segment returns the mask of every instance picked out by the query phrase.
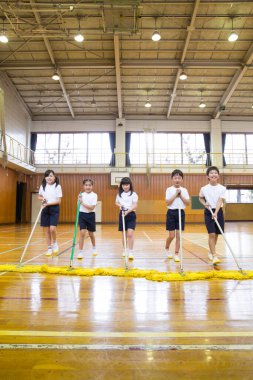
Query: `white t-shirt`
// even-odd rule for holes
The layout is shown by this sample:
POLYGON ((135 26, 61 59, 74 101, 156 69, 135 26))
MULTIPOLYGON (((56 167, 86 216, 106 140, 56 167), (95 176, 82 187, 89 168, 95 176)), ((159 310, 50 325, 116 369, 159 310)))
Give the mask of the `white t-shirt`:
MULTIPOLYGON (((88 192, 83 192, 82 195, 82 202, 90 206, 96 206, 97 204, 97 194, 93 192, 87 193, 88 192)), ((88 213, 95 212, 95 208, 92 210, 89 209, 82 205, 80 205, 80 212, 83 212, 88 213)))
POLYGON ((137 203, 138 201, 138 195, 134 192, 131 194, 130 190, 129 192, 122 192, 121 196, 119 196, 119 193, 116 197, 116 203, 119 203, 124 209, 128 210, 132 208, 133 203, 137 203))
POLYGON ((55 182, 53 185, 46 184, 45 191, 42 186, 41 184, 39 191, 39 195, 41 195, 46 199, 47 203, 52 203, 58 200, 58 198, 61 198, 62 196, 62 190, 61 185, 56 186, 55 182))
MULTIPOLYGON (((168 188, 167 187, 165 199, 168 200, 175 196, 177 189, 180 189, 181 191, 182 196, 186 199, 190 199, 187 189, 183 187, 177 188, 174 186, 172 186, 168 188)), ((185 205, 181 198, 177 197, 172 203, 173 204, 168 205, 168 209, 185 209, 186 206, 185 205)))
POLYGON ((199 197, 204 198, 210 205, 212 209, 215 209, 218 201, 220 198, 225 199, 226 187, 222 186, 221 184, 213 185, 207 184, 207 185, 201 188, 200 190, 199 197))

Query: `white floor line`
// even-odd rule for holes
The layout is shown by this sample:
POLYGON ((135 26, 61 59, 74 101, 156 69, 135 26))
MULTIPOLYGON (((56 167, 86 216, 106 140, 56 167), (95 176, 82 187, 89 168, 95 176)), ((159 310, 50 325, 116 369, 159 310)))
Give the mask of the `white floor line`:
POLYGON ((3 350, 65 350, 99 350, 106 351, 117 350, 121 351, 127 350, 135 352, 136 351, 172 351, 179 350, 177 351, 188 350, 197 350, 220 351, 253 351, 253 344, 218 344, 214 345, 188 344, 179 345, 174 344, 168 345, 159 345, 151 344, 147 345, 143 344, 130 345, 110 344, 0 344, 0 349, 3 350))
MULTIPOLYGON (((46 254, 44 253, 46 252, 45 250, 43 253, 33 258, 22 263, 22 265, 26 264, 46 254)), ((72 242, 72 239, 68 240, 68 241, 63 243, 60 245, 58 246, 60 247, 70 242, 72 242)))
MULTIPOLYGON (((207 244, 202 244, 197 241, 186 238, 183 234, 183 240, 185 240, 193 244, 195 244, 199 246, 208 250, 209 252, 209 248, 207 244)), ((219 253, 221 252, 217 252, 216 250, 216 253, 220 256, 226 257, 224 256, 226 255, 219 253)))
POLYGON ((150 242, 154 242, 153 241, 145 231, 143 231, 143 233, 150 242))
MULTIPOLYGON (((21 245, 23 246, 19 246, 15 248, 14 248, 1 252, 0 251, 0 255, 14 251, 25 247, 25 245, 21 245)), ((44 239, 46 238, 41 238, 36 241, 32 242, 29 246, 32 246, 38 244, 38 242, 46 240, 44 239)), ((57 234, 57 237, 61 236, 69 232, 62 232, 64 233, 57 234)))

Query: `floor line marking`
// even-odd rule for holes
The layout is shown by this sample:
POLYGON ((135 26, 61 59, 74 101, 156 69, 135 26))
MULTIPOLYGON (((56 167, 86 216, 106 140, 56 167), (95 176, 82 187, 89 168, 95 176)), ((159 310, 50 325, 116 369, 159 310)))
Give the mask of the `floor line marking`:
POLYGON ((11 350, 19 349, 28 350, 82 350, 118 350, 141 351, 162 351, 179 350, 177 351, 186 350, 197 350, 220 351, 246 350, 253 351, 253 344, 235 344, 207 345, 195 344, 185 345, 147 345, 143 344, 135 345, 128 345, 106 344, 40 344, 0 344, 0 350, 11 350))
MULTIPOLYGON (((22 263, 22 265, 26 264, 46 254, 45 253, 44 251, 43 253, 26 261, 22 263)), ((72 242, 72 239, 69 240, 59 245, 59 247, 60 247, 70 242, 72 242)), ((54 256, 57 257, 59 256, 54 256)), ((53 259, 53 256, 52 257, 53 259)))
POLYGON ((199 337, 206 337, 204 338, 213 337, 253 337, 253 331, 232 331, 214 332, 210 331, 200 332, 199 331, 193 332, 148 332, 149 331, 143 332, 94 332, 72 331, 38 331, 40 330, 31 331, 23 330, 25 331, 17 330, 0 330, 0 336, 26 336, 39 337, 37 336, 46 337, 85 337, 108 338, 176 338, 199 337))
MULTIPOLYGON (((20 249, 25 247, 25 243, 24 245, 16 247, 17 248, 13 248, 2 252, 0 252, 0 255, 10 252, 20 249)), ((41 238, 29 244, 29 246, 31 246, 35 245, 39 242, 45 240, 45 238, 41 238)), ((56 235, 59 236, 60 236, 69 232, 64 232, 56 235)))
POLYGON ((143 231, 143 233, 150 242, 154 242, 153 241, 145 231, 143 231))

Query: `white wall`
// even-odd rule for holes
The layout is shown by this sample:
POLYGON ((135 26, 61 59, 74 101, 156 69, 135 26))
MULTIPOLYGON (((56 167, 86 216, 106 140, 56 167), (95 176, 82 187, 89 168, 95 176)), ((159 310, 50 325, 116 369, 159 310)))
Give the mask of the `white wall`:
POLYGON ((44 133, 49 132, 108 132, 115 131, 115 127, 116 123, 115 120, 73 120, 69 121, 32 121, 31 126, 31 132, 42 132, 44 133))
MULTIPOLYGON (((151 130, 165 132, 211 132, 211 119, 210 121, 164 120, 126 120, 125 123, 126 131, 133 132, 139 132, 150 129, 151 130)), ((116 120, 73 120, 69 121, 31 121, 31 131, 36 132, 81 132, 89 131, 90 132, 108 132, 115 131, 116 120)), ((221 121, 222 132, 253 132, 253 121, 221 121)))
POLYGON ((7 134, 21 143, 26 146, 29 146, 30 136, 30 125, 31 119, 29 114, 20 100, 18 94, 9 78, 4 74, 0 76, 0 86, 4 92, 4 100, 5 120, 5 124, 6 134, 7 134))
POLYGON ((237 133, 235 132, 241 133, 245 132, 246 133, 253 133, 253 121, 222 121, 221 125, 222 127, 222 132, 233 133, 237 133))

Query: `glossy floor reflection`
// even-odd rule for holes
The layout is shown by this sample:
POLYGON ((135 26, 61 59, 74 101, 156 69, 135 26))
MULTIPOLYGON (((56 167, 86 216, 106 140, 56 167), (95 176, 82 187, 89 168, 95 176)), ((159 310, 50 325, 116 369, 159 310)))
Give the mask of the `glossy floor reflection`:
MULTIPOLYGON (((157 283, 141 279, 127 279, 108 277, 96 277, 90 278, 66 276, 12 273, 0 273, 0 353, 0 379, 149 379, 252 379, 253 318, 253 281, 214 280, 206 281, 157 283)), ((178 270, 178 265, 165 259, 163 249, 166 233, 161 225, 141 225, 136 232, 136 256, 133 265, 139 268, 148 268, 178 270)), ((91 257, 89 241, 86 250, 87 258, 82 263, 75 261, 75 265, 122 267, 124 263, 121 257, 121 240, 115 226, 99 226, 97 233, 99 255, 95 258, 91 257)), ((188 226, 184 236, 184 264, 187 270, 208 270, 206 236, 204 226, 188 226)), ((0 263, 18 262, 31 226, 1 226, 0 253, 0 263)), ((227 224, 228 234, 240 261, 245 269, 253 269, 251 224, 227 224)), ((37 229, 25 259, 37 264, 49 262, 53 265, 68 265, 70 252, 65 252, 57 258, 48 259, 42 254, 45 247, 42 229, 37 229)), ((62 250, 71 244, 73 226, 63 225, 58 228, 58 239, 62 250)), ((234 263, 221 239, 217 248, 222 258, 222 269, 235 269, 234 263)))

